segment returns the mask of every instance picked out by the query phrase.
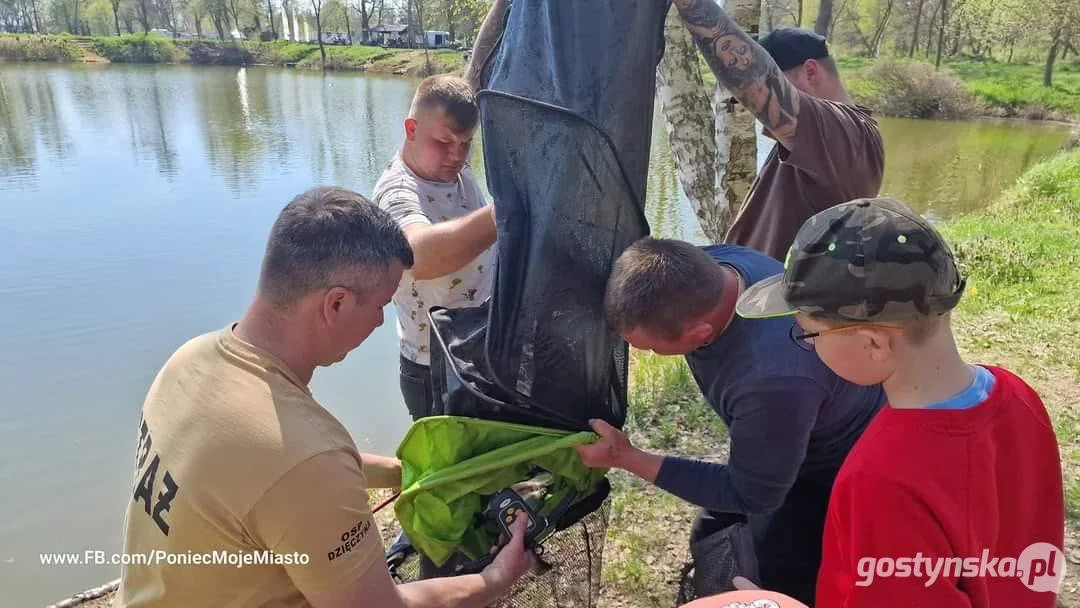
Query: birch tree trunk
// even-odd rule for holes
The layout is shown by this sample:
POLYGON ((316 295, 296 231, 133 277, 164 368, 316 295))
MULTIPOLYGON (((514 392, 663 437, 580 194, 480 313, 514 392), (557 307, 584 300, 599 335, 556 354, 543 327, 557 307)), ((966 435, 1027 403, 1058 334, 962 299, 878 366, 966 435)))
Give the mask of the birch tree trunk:
MULTIPOLYGON (((743 202, 756 173, 756 136, 753 116, 741 105, 727 103, 732 94, 718 86, 712 93, 711 100, 702 78, 697 48, 676 8, 672 5, 665 24, 665 54, 658 68, 658 94, 664 114, 669 143, 683 190, 690 201, 705 236, 714 243, 722 242, 727 230, 743 202)), ((726 8, 734 20, 751 35, 757 32, 761 15, 760 0, 731 0, 726 8)))
POLYGON ((690 34, 683 23, 677 8, 672 4, 665 23, 665 52, 658 68, 657 91, 664 116, 669 145, 682 187, 691 204, 706 237, 714 242, 721 242, 726 228, 724 214, 720 207, 717 145, 714 139, 714 124, 707 90, 703 82, 696 46, 690 34))

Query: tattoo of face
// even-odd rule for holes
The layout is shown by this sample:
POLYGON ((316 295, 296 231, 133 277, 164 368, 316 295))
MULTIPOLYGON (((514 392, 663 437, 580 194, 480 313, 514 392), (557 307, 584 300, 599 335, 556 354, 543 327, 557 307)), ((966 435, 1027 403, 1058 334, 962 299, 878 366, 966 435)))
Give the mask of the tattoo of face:
POLYGON ((774 136, 783 141, 788 134, 793 135, 798 108, 798 96, 794 87, 780 71, 774 60, 727 16, 714 0, 674 0, 683 19, 719 82, 753 113, 774 136))

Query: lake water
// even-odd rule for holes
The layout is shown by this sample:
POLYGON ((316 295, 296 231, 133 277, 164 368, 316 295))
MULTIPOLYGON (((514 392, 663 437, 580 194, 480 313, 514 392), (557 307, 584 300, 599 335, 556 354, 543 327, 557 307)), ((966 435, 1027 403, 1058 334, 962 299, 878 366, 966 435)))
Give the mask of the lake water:
MULTIPOLYGON (((40 606, 117 577, 116 567, 41 566, 40 552, 119 551, 124 509, 129 497, 139 409, 146 390, 166 357, 187 338, 225 325, 242 313, 252 292, 267 232, 281 207, 296 193, 316 184, 336 184, 367 194, 398 144, 415 81, 270 69, 105 66, 85 67, 0 65, 0 606, 40 606)), ((1016 179, 1022 169, 1054 152, 1067 136, 1063 128, 1027 124, 926 122, 882 119, 887 151, 886 191, 936 218, 983 205, 1016 179)), ((361 449, 390 454, 410 423, 397 387, 396 338, 391 311, 384 326, 342 364, 315 373, 313 393, 350 429, 361 449)), ((660 123, 655 124, 647 202, 654 233, 702 241, 694 216, 681 192, 660 123)), ((482 179, 480 146, 473 158, 482 179)))

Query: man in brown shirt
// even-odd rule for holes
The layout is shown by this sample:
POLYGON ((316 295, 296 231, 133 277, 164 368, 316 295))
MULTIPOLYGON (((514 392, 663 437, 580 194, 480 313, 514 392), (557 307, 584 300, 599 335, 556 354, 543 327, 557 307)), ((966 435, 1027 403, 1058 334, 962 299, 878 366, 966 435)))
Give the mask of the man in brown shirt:
POLYGON ((682 16, 720 83, 762 122, 765 134, 777 142, 751 187, 746 200, 726 236, 725 242, 748 246, 783 261, 799 227, 813 215, 829 207, 857 198, 878 195, 885 161, 879 128, 867 109, 854 104, 843 85, 824 38, 813 32, 797 28, 777 29, 756 43, 726 15, 714 0, 674 0, 682 16))

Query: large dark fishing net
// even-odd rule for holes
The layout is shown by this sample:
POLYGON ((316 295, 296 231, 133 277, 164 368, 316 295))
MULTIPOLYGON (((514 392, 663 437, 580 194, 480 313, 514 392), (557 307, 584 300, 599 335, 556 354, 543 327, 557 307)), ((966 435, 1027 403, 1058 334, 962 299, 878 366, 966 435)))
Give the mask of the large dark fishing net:
MULTIPOLYGON (((599 417, 621 428, 626 417, 628 346, 606 326, 602 312, 604 289, 614 261, 626 247, 649 232, 644 210, 657 65, 663 51, 663 25, 669 1, 586 0, 513 0, 498 48, 485 67, 483 87, 479 95, 487 185, 496 205, 498 258, 493 295, 481 308, 431 309, 434 413, 490 419, 567 430, 588 430, 588 420, 599 417)), ((609 507, 606 482, 559 523, 559 530, 543 544, 543 569, 524 578, 500 606, 559 607, 596 606, 609 507)), ((409 579, 408 564, 398 571, 401 578, 409 579)))

